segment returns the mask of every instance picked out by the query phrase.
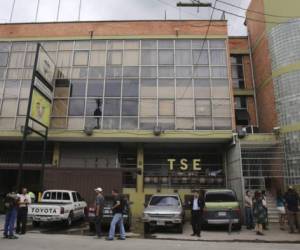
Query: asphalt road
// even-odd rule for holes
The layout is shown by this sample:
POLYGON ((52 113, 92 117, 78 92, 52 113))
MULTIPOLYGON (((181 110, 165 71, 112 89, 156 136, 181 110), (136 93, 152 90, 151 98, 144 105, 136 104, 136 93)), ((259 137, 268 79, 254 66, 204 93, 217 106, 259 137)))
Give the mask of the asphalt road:
POLYGON ((132 238, 125 241, 116 240, 112 241, 106 241, 103 239, 96 239, 92 236, 62 235, 54 235, 30 233, 21 236, 16 240, 0 239, 0 250, 14 250, 18 249, 27 250, 60 250, 64 249, 81 250, 83 249, 88 250, 97 250, 101 249, 110 250, 134 250, 138 249, 149 250, 157 249, 162 250, 202 249, 217 250, 241 250, 239 249, 248 250, 277 250, 299 250, 300 244, 288 244, 256 243, 228 243, 224 242, 220 243, 212 242, 206 242, 176 241, 164 240, 138 239, 132 238))

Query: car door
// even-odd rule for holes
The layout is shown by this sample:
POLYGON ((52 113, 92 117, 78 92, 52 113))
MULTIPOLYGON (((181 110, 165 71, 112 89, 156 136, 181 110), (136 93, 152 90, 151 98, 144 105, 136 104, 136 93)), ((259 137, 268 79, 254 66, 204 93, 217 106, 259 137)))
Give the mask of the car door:
POLYGON ((73 205, 74 208, 73 213, 75 218, 79 218, 81 216, 80 213, 81 213, 80 210, 80 205, 77 198, 76 192, 72 192, 71 195, 72 193, 73 205))
POLYGON ((79 216, 83 217, 84 215, 85 217, 85 213, 86 203, 79 193, 77 192, 76 191, 77 200, 79 205, 78 206, 80 213, 79 211, 79 216))

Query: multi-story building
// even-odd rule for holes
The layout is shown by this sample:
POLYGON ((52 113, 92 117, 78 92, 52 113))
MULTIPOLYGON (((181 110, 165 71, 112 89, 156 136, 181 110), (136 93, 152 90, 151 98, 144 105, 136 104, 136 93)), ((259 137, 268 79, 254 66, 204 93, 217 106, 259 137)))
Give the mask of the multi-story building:
MULTIPOLYGON (((107 194, 114 186, 130 196, 135 214, 140 214, 147 195, 159 192, 178 192, 183 198, 195 188, 229 187, 235 190, 242 202, 244 189, 273 189, 282 183, 283 156, 280 142, 273 133, 257 134, 260 125, 257 113, 251 57, 247 37, 228 37, 227 22, 213 20, 206 36, 209 21, 194 21, 131 21, 5 24, 0 25, 0 102, 1 106, 0 129, 1 150, 0 163, 0 189, 15 188, 18 170, 21 142, 37 42, 41 43, 56 65, 55 86, 46 157, 47 161, 44 178, 44 188, 68 188, 80 190, 91 203, 95 186, 102 186, 107 194), (277 165, 275 171, 271 164, 277 165)), ((31 134, 26 147, 23 177, 23 184, 36 191, 41 171, 41 143, 38 136, 31 134)))

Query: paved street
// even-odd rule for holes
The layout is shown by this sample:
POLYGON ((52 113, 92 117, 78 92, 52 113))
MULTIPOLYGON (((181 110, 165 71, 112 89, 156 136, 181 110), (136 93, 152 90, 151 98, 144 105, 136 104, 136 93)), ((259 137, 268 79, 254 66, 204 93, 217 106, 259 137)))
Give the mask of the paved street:
POLYGON ((65 249, 80 250, 84 249, 89 250, 98 249, 104 249, 108 250, 112 249, 122 249, 126 250, 141 249, 146 250, 161 249, 159 250, 193 249, 197 248, 213 250, 239 250, 241 249, 246 250, 250 249, 263 250, 267 250, 271 249, 274 250, 278 249, 283 250, 299 250, 299 244, 276 244, 266 243, 268 244, 260 243, 230 243, 222 242, 224 243, 206 242, 179 241, 161 240, 139 239, 129 239, 125 241, 121 241, 117 240, 110 242, 103 240, 94 239, 93 237, 81 236, 59 235, 52 235, 28 233, 27 235, 21 237, 17 240, 0 239, 0 249, 7 250, 13 250, 17 249, 28 250, 41 250, 39 249, 48 250, 60 250, 65 249))

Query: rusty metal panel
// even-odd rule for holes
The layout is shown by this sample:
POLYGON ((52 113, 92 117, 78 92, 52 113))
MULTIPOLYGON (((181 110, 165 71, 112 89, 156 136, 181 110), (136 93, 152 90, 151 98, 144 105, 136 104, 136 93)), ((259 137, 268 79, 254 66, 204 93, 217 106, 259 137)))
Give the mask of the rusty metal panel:
POLYGON ((120 169, 89 169, 67 168, 51 168, 45 169, 44 184, 44 189, 66 189, 78 191, 88 204, 92 204, 95 198, 95 194, 94 190, 97 186, 103 188, 105 195, 110 194, 112 189, 115 188, 122 191, 122 173, 120 169))

